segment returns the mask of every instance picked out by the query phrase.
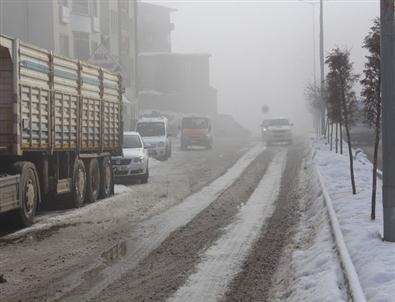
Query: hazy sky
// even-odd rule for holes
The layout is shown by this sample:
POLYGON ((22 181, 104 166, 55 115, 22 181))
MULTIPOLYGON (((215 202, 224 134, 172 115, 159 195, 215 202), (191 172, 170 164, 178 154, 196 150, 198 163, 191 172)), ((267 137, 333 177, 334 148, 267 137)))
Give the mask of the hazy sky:
MULTIPOLYGON (((304 88, 307 82, 313 79, 313 64, 314 60, 313 41, 313 5, 298 0, 282 1, 189 1, 146 1, 178 9, 173 14, 172 19, 176 27, 172 35, 173 52, 198 52, 211 53, 211 83, 218 91, 219 112, 232 114, 244 125, 255 131, 263 117, 260 109, 263 104, 269 104, 271 116, 290 116, 297 127, 311 126, 306 114, 304 88)), ((361 46, 364 37, 367 33, 374 17, 379 16, 379 1, 324 0, 324 11, 325 53, 335 46, 346 47, 350 49, 356 72, 361 73, 363 67, 365 54, 361 46)), ((317 76, 319 77, 318 39, 319 29, 319 6, 315 4, 316 30, 317 76)))

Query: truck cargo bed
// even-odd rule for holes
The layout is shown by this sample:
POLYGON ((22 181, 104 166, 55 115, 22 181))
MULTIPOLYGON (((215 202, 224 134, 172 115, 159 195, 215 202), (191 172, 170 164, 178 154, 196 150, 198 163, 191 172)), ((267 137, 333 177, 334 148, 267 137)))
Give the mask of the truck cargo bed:
POLYGON ((45 151, 110 152, 120 149, 121 139, 122 93, 120 76, 95 66, 86 63, 56 55, 51 52, 5 36, 0 36, 0 155, 21 155, 27 151, 45 151))

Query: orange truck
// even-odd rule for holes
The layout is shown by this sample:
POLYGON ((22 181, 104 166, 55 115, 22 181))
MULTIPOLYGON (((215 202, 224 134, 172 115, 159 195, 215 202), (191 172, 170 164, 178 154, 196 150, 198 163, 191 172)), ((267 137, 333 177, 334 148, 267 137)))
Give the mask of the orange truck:
POLYGON ((198 116, 189 116, 182 119, 180 128, 181 134, 181 150, 187 150, 189 146, 193 146, 193 145, 206 147, 207 149, 211 149, 213 145, 212 127, 210 118, 206 117, 198 116))

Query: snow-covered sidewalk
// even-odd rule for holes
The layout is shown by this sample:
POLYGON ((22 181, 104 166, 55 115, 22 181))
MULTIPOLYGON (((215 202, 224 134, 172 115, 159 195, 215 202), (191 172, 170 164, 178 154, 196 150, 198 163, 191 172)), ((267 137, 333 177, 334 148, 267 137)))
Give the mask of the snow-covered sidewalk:
POLYGON ((382 182, 378 179, 378 188, 376 214, 376 221, 370 219, 372 172, 372 164, 362 152, 357 152, 354 163, 357 191, 357 195, 352 195, 347 147, 345 146, 343 156, 329 150, 329 146, 323 140, 312 140, 313 159, 323 177, 323 184, 326 188, 333 203, 334 208, 344 239, 345 243, 354 265, 362 288, 368 301, 394 301, 395 293, 395 244, 382 241, 380 237, 383 222, 382 217, 383 211, 381 190, 382 182))

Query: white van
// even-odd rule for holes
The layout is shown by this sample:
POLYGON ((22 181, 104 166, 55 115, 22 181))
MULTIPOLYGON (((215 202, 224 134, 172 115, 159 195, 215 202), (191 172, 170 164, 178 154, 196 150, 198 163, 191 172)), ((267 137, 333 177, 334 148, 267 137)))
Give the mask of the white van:
POLYGON ((167 118, 163 117, 145 117, 140 119, 137 123, 136 127, 136 131, 139 133, 143 140, 144 146, 147 150, 149 155, 157 159, 162 160, 167 160, 171 156, 172 148, 171 143, 170 136, 168 132, 168 122, 167 118))

